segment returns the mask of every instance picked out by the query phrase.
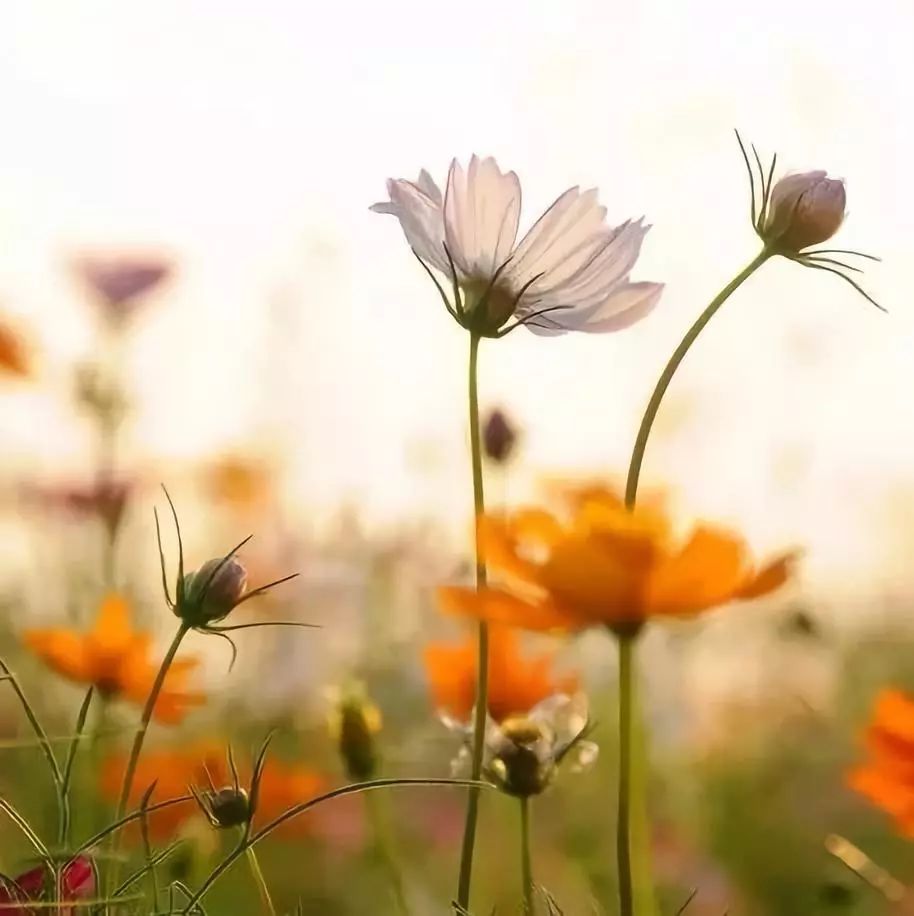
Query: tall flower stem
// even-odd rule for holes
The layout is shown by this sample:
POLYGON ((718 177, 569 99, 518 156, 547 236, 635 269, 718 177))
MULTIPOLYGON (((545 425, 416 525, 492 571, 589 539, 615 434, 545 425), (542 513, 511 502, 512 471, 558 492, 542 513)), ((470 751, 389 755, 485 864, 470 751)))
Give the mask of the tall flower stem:
MULTIPOLYGON (((156 675, 142 712, 140 722, 130 752, 114 820, 123 819, 132 789, 137 767, 153 712, 166 678, 184 637, 190 629, 189 625, 182 621, 168 649, 156 675)), ((111 886, 117 885, 118 864, 117 855, 113 857, 111 886)), ((117 853, 120 835, 116 834, 113 841, 113 853, 117 853)))
MULTIPOLYGON (((635 875, 643 883, 650 883, 646 836, 637 837, 633 844, 633 823, 646 824, 646 817, 642 783, 637 767, 643 755, 635 752, 635 731, 634 674, 637 631, 618 634, 619 658, 619 770, 617 821, 617 852, 620 910, 621 916, 633 916, 638 898, 650 895, 650 889, 636 886, 635 875)), ((688 352, 702 331, 729 297, 776 252, 766 246, 713 299, 689 329, 672 355, 659 377, 642 418, 633 449, 626 480, 625 505, 630 511, 635 508, 642 465, 651 430, 663 399, 673 377, 688 352)))
POLYGON ((631 458, 627 477, 625 499, 626 506, 630 509, 634 508, 642 464, 647 444, 653 424, 664 396, 674 375, 685 356, 703 329, 724 303, 753 273, 773 255, 773 251, 766 247, 719 292, 689 329, 669 360, 656 384, 640 424, 631 458))
MULTIPOLYGON (((468 393, 474 503, 474 522, 476 533, 476 590, 485 587, 487 575, 479 538, 479 521, 485 510, 478 396, 477 367, 480 338, 478 334, 470 333, 468 393)), ((488 655, 489 635, 487 622, 480 622, 478 630, 477 688, 474 718, 471 778, 476 782, 481 778, 484 749, 488 690, 488 655)), ((468 795, 458 884, 457 903, 468 911, 479 802, 479 788, 470 788, 468 795)))
POLYGON ((633 758, 632 726, 633 714, 633 661, 635 636, 630 633, 618 634, 619 664, 619 758, 618 781, 617 848, 617 863, 620 909, 620 916, 631 916, 634 912, 634 888, 632 862, 632 780, 633 758))
POLYGON ((520 815, 520 835, 521 871, 523 894, 523 916, 534 916, 535 909, 534 900, 534 887, 532 873, 530 846, 530 827, 529 798, 525 796, 519 799, 520 815))
POLYGON ((245 851, 249 866, 253 876, 266 913, 270 916, 276 916, 277 912, 273 903, 270 892, 261 868, 259 862, 256 852, 252 846, 248 846, 245 851))

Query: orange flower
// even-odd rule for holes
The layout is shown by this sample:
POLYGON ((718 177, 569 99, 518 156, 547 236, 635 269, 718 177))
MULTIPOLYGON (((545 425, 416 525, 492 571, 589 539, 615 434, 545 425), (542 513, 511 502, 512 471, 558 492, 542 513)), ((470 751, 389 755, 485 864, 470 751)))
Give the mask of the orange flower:
POLYGON ((506 519, 483 516, 478 525, 485 560, 508 579, 510 588, 487 588, 478 592, 465 588, 441 588, 439 595, 446 611, 536 630, 575 630, 598 624, 635 629, 654 616, 689 616, 737 600, 754 598, 775 590, 787 579, 793 554, 784 554, 758 570, 751 565, 744 542, 735 532, 699 524, 683 543, 676 540, 662 505, 658 501, 630 512, 612 490, 591 485, 569 495, 570 517, 562 520, 541 509, 526 509, 506 519))
POLYGON ((272 485, 272 471, 266 462, 233 455, 223 455, 206 468, 203 477, 203 483, 213 500, 242 512, 252 512, 261 508, 269 501, 272 485))
POLYGON ((878 695, 875 702, 872 720, 865 732, 864 741, 870 759, 847 773, 847 784, 891 816, 902 833, 914 837, 914 698, 898 689, 884 689, 878 695))
MULTIPOLYGON (((573 693, 577 687, 577 678, 571 675, 557 680, 551 671, 553 659, 551 652, 529 657, 520 653, 516 633, 504 627, 492 627, 489 637, 489 673, 488 710, 493 719, 500 722, 512 715, 525 714, 544 699, 557 693, 573 693)), ((436 706, 443 712, 460 721, 469 721, 475 701, 477 656, 475 639, 459 645, 431 644, 424 649, 424 660, 431 691, 436 706)))
POLYGON ((21 377, 28 377, 31 373, 31 359, 22 340, 10 326, 0 320, 0 373, 21 377))
MULTIPOLYGON (((188 794, 191 786, 209 787, 211 783, 218 788, 230 784, 231 778, 224 748, 214 741, 199 742, 184 750, 161 750, 144 753, 139 762, 128 806, 135 809, 152 783, 157 782, 151 804, 188 794)), ((327 785, 321 776, 305 767, 268 759, 263 769, 255 821, 261 825, 283 813, 287 809, 319 794, 327 785)), ((148 819, 150 835, 157 840, 163 840, 173 836, 188 819, 201 815, 196 801, 190 800, 153 812, 148 819)), ((102 794, 113 801, 119 797, 127 760, 126 754, 119 754, 108 758, 103 764, 100 785, 102 794)), ((308 831, 307 814, 291 820, 278 831, 285 835, 293 835, 308 831)), ((246 786, 251 771, 239 761, 241 785, 246 786)))
MULTIPOLYGON (((23 636, 26 645, 56 672, 73 681, 92 685, 106 698, 124 698, 141 705, 146 701, 158 670, 150 655, 152 646, 149 634, 131 630, 129 605, 120 595, 110 594, 102 601, 93 630, 83 635, 63 628, 26 630, 23 636)), ((200 704, 205 700, 202 693, 186 690, 187 675, 199 662, 193 657, 175 659, 167 675, 154 711, 154 717, 161 722, 176 723, 183 718, 189 706, 200 704)))

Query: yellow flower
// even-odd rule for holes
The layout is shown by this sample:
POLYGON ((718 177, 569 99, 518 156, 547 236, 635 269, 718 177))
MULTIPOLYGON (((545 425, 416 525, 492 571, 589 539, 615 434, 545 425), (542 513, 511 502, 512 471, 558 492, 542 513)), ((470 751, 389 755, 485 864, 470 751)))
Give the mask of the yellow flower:
POLYGON ((440 598, 445 610, 533 630, 576 630, 600 624, 623 630, 636 630, 651 617, 685 617, 738 600, 746 600, 771 592, 786 581, 794 554, 785 553, 759 569, 751 563, 744 541, 736 534, 710 525, 699 524, 683 542, 674 537, 663 507, 654 504, 631 512, 609 488, 591 486, 572 494, 569 518, 560 519, 542 509, 525 509, 508 518, 482 517, 479 522, 481 547, 487 564, 505 574, 510 587, 475 590, 451 587, 440 589, 440 598))
MULTIPOLYGON (((54 671, 73 681, 91 685, 107 698, 123 698, 140 705, 146 702, 159 667, 151 657, 151 639, 149 634, 135 631, 131 627, 129 605, 120 595, 110 594, 102 602, 93 628, 87 633, 81 634, 65 628, 31 629, 22 634, 25 644, 54 671)), ((201 704, 205 698, 202 693, 187 690, 185 685, 189 673, 199 662, 194 656, 175 660, 170 668, 154 711, 154 717, 161 722, 176 723, 182 719, 190 706, 201 704)))

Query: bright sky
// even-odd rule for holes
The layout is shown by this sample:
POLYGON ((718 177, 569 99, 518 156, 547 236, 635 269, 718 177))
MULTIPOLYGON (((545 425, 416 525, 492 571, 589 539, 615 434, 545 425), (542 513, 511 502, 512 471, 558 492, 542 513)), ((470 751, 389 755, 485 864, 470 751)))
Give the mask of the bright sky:
POLYGON ((483 401, 507 405, 526 429, 524 479, 538 471, 624 470, 639 414, 666 357, 703 304, 757 251, 747 216, 748 193, 733 126, 792 169, 826 168, 847 180, 850 214, 839 245, 882 254, 864 282, 892 312, 881 315, 836 278, 782 262, 767 266, 717 317, 678 377, 647 460, 646 479, 671 483, 687 509, 739 524, 761 548, 804 543, 810 588, 837 584, 860 597, 907 591, 914 478, 912 281, 905 270, 914 242, 914 187, 907 174, 914 144, 914 7, 906 0, 877 0, 842 16, 842 4, 772 0, 763 7, 701 0, 432 3, 409 0, 325 3, 206 0, 15 0, 5 6, 0 42, 0 297, 3 309, 31 326, 47 356, 52 388, 5 402, 3 428, 12 455, 42 454, 48 466, 74 446, 74 425, 55 404, 67 361, 86 351, 92 329, 64 267, 67 253, 85 244, 161 244, 180 258, 181 272, 169 295, 138 323, 134 353, 142 451, 181 456, 263 435, 294 449, 299 493, 320 510, 350 499, 381 520, 421 507, 464 522, 467 513, 464 384, 466 339, 447 317, 391 218, 368 213, 388 176, 413 177, 423 165, 441 180, 451 157, 490 153, 521 176, 525 202, 522 230, 568 185, 598 186, 613 222, 644 213, 653 224, 635 278, 666 281, 666 297, 652 317, 631 331, 609 337, 537 338, 522 332, 483 348, 483 401))

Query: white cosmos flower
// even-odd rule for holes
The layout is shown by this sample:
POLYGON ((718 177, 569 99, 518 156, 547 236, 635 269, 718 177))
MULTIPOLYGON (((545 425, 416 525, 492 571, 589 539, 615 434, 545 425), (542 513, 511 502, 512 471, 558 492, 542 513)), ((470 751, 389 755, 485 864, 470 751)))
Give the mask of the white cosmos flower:
POLYGON ((606 332, 623 329, 645 316, 658 303, 663 284, 629 281, 648 227, 640 219, 612 227, 605 223, 605 208, 598 203, 596 190, 567 189, 517 242, 521 203, 521 187, 515 172, 502 173, 494 159, 473 156, 466 171, 455 159, 451 164, 444 194, 424 169, 415 182, 399 179, 387 180, 388 201, 373 205, 372 210, 396 216, 410 246, 436 282, 451 314, 467 329, 482 336, 498 337, 523 323, 537 334, 558 334, 570 330, 606 332), (432 271, 437 271, 451 282, 454 302, 450 301, 432 271))

